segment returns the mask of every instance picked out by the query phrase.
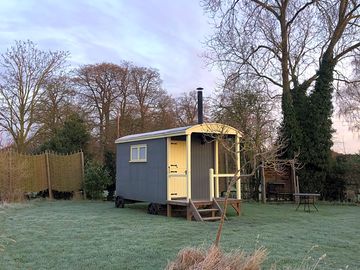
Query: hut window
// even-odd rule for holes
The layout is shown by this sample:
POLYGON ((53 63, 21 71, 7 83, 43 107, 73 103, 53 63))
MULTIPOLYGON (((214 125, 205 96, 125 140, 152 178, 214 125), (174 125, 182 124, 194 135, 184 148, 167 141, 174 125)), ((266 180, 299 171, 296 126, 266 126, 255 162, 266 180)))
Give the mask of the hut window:
POLYGON ((146 162, 147 160, 147 145, 143 144, 141 145, 131 145, 130 158, 130 162, 146 162))

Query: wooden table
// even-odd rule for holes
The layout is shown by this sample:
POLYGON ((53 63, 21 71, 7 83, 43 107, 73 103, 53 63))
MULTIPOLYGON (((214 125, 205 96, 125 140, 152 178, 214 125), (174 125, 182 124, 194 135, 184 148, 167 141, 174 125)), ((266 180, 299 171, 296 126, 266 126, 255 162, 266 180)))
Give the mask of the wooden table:
POLYGON ((310 205, 312 205, 318 212, 318 210, 315 204, 315 198, 320 197, 320 194, 316 193, 294 193, 294 197, 297 198, 297 197, 299 198, 298 203, 296 210, 297 211, 301 204, 302 205, 303 203, 304 207, 304 210, 305 212, 307 207, 307 211, 310 212, 310 205))

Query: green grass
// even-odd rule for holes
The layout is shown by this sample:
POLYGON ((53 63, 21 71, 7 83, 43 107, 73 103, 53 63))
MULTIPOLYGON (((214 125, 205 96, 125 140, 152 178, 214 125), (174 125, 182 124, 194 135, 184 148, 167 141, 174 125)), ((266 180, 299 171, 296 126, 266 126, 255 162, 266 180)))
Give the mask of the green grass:
MULTIPOLYGON (((48 202, 31 202, 27 207, 11 207, 0 210, 0 245, 6 246, 0 253, 0 269, 149 269, 162 269, 177 253, 182 248, 188 246, 210 245, 214 238, 218 223, 189 222, 182 218, 167 218, 163 216, 154 216, 146 214, 146 205, 134 205, 121 209, 114 208, 113 203, 106 202, 70 201, 60 201, 48 202)), ((275 262, 279 270, 289 266, 299 266, 305 257, 311 264, 326 252, 326 258, 321 261, 319 269, 343 269, 348 265, 350 269, 360 269, 360 208, 355 206, 335 206, 327 204, 319 205, 319 212, 306 213, 302 211, 295 212, 294 205, 264 205, 244 202, 242 217, 231 215, 225 225, 221 244, 224 251, 240 248, 250 252, 260 246, 265 246, 270 253, 265 263, 266 270, 275 262)))

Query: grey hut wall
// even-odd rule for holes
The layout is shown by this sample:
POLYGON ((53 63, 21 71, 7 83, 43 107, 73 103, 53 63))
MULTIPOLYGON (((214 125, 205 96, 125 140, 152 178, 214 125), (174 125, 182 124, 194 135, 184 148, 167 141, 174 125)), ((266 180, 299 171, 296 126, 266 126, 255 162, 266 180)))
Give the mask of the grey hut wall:
POLYGON ((204 141, 202 134, 196 134, 196 133, 192 135, 191 142, 191 174, 192 172, 191 181, 191 195, 192 199, 201 200, 207 200, 210 198, 209 191, 209 169, 214 167, 214 143, 204 141))
POLYGON ((167 195, 167 161, 166 138, 160 138, 162 139, 145 140, 141 141, 117 144, 116 163, 116 195, 124 197, 125 199, 158 203, 165 204, 167 195), (147 162, 129 162, 130 158, 130 146, 139 144, 147 144, 147 162))

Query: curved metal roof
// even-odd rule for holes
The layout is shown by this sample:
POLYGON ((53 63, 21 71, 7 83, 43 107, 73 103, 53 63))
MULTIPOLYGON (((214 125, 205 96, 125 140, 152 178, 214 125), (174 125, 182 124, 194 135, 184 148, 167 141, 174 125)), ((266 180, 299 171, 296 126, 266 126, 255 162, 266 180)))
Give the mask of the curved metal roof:
POLYGON ((117 139, 114 143, 121 143, 137 141, 153 139, 171 137, 176 136, 187 135, 193 133, 216 134, 232 135, 236 135, 241 136, 241 132, 234 128, 230 126, 222 124, 216 123, 206 123, 190 126, 181 127, 150 132, 128 135, 117 139))

